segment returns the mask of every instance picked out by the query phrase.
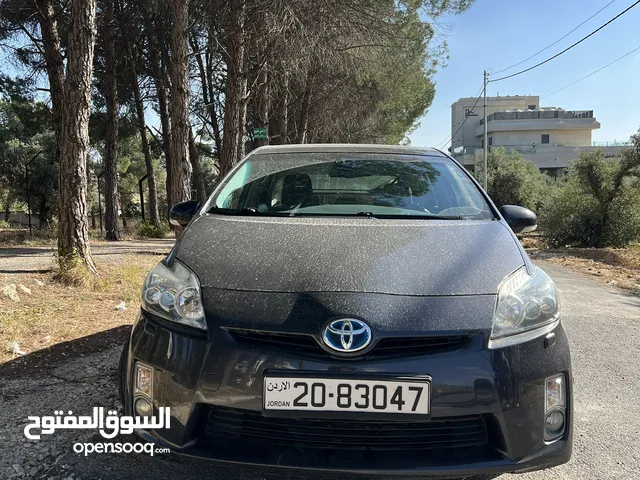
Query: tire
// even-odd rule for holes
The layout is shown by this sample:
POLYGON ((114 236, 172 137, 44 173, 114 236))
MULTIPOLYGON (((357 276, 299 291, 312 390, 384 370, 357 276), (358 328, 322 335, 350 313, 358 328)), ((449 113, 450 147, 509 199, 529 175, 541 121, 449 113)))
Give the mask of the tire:
POLYGON ((130 342, 130 338, 127 338, 122 350, 119 361, 118 368, 118 378, 117 376, 118 390, 119 398, 124 409, 125 407, 125 401, 126 387, 125 389, 127 374, 127 366, 128 354, 130 342))

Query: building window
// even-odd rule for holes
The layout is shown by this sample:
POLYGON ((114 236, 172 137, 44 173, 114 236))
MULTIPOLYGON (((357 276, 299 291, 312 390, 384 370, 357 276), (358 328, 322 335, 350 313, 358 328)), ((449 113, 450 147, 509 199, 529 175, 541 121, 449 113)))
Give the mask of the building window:
POLYGON ((542 134, 541 139, 541 143, 544 144, 549 144, 550 142, 550 135, 548 134, 542 134))
POLYGON ((534 104, 532 105, 528 105, 528 109, 530 110, 534 110, 536 109, 536 105, 534 104))
POLYGON ((488 145, 491 146, 493 145, 493 141, 492 137, 488 137, 488 145))

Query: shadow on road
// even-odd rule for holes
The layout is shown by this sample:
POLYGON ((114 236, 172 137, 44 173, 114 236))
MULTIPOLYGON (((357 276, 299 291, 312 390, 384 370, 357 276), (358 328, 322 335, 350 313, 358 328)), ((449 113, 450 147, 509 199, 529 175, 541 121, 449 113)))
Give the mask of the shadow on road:
POLYGON ((123 345, 131 329, 131 325, 125 325, 70 341, 55 344, 49 347, 16 358, 0 365, 0 379, 22 378, 47 375, 48 370, 58 367, 63 363, 79 356, 91 355, 118 346, 123 345))
POLYGON ((0 258, 5 257, 28 256, 37 255, 41 255, 53 252, 53 247, 0 247, 0 258))
POLYGON ((10 270, 6 270, 0 269, 0 274, 5 274, 9 275, 16 274, 43 274, 48 273, 52 271, 52 267, 47 269, 22 269, 16 270, 12 269, 10 270))

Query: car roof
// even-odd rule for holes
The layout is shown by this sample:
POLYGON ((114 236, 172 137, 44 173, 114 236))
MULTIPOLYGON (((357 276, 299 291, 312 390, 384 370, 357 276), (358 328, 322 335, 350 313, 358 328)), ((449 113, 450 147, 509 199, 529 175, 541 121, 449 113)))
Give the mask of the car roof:
POLYGON ((251 152, 251 155, 291 153, 378 153, 393 154, 416 155, 439 157, 448 158, 445 154, 435 148, 397 145, 369 144, 339 144, 300 144, 263 146, 251 152))

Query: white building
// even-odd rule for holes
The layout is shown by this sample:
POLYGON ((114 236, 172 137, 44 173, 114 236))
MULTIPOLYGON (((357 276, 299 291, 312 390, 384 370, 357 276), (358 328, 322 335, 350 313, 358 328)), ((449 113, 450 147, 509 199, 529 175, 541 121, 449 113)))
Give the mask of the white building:
MULTIPOLYGON (((555 107, 540 107, 539 96, 501 96, 487 98, 488 147, 501 146, 508 150, 517 150, 524 154, 525 159, 534 163, 542 170, 553 175, 559 175, 581 152, 595 148, 592 142, 592 131, 601 127, 592 110, 566 110, 555 107)), ((469 98, 462 98, 452 104, 451 151, 456 158, 469 169, 482 159, 484 142, 483 99, 469 98)), ((606 154, 613 155, 617 154, 624 144, 602 147, 606 154)))

